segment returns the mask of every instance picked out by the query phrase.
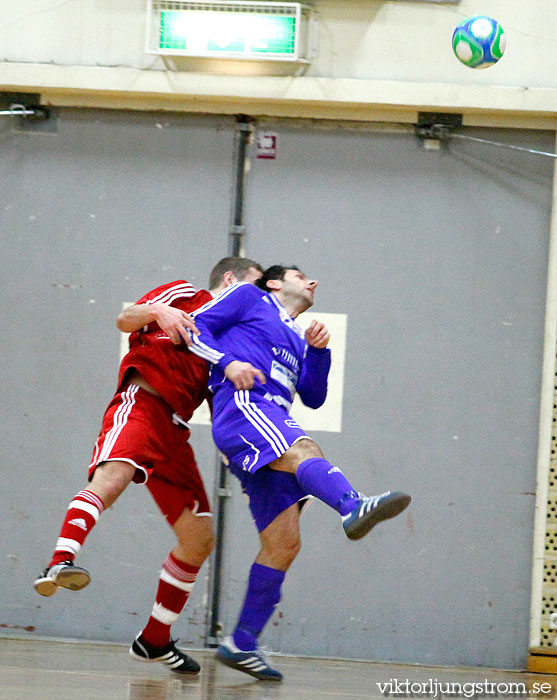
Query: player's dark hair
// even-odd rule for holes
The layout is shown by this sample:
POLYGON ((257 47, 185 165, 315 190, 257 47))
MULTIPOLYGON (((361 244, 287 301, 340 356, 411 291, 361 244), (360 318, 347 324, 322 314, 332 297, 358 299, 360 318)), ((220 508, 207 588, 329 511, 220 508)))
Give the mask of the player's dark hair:
POLYGON ((216 289, 221 284, 223 276, 226 272, 231 271, 239 281, 242 281, 249 269, 254 268, 263 273, 263 267, 258 263, 248 258, 236 257, 224 257, 216 264, 211 271, 209 279, 209 289, 216 289))
POLYGON ((256 286, 268 292, 267 282, 270 280, 284 280, 284 277, 287 270, 295 270, 300 271, 298 267, 294 265, 289 266, 279 265, 273 265, 263 272, 263 276, 255 282, 256 286))

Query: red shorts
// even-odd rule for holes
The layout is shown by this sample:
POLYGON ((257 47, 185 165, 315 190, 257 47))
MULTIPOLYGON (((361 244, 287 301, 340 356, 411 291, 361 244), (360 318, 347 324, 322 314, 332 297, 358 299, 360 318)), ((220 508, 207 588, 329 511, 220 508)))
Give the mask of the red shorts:
POLYGON ((123 461, 132 464, 136 469, 133 481, 137 483, 145 483, 158 506, 172 526, 186 508, 198 516, 211 515, 209 502, 189 441, 190 431, 165 402, 137 385, 132 384, 116 394, 106 410, 89 469, 90 481, 97 466, 105 461, 123 461))

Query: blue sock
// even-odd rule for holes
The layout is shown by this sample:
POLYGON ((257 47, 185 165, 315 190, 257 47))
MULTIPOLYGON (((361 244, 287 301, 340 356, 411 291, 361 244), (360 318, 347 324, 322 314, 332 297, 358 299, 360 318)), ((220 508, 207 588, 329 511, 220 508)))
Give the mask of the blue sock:
POLYGON ((340 469, 330 464, 327 460, 320 458, 310 458, 301 463, 298 468, 296 474, 298 481, 303 488, 343 515, 347 515, 356 506, 358 499, 357 494, 340 469))
POLYGON ((272 615, 275 607, 281 599, 281 587, 285 577, 285 572, 255 563, 251 567, 247 591, 243 607, 233 636, 235 645, 242 651, 249 651, 257 648, 257 638, 272 615))

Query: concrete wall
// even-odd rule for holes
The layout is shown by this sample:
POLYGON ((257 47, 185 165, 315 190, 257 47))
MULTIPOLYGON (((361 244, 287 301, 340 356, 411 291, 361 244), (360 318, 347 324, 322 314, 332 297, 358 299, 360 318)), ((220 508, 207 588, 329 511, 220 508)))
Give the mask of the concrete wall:
MULTIPOLYGON (((265 264, 293 260, 321 279, 315 311, 344 317, 346 324, 344 390, 331 408, 340 418, 341 433, 316 423, 310 433, 362 491, 406 488, 415 498, 410 510, 358 544, 346 541, 336 514, 317 502, 303 518, 303 551, 289 574, 280 608, 263 641, 284 652, 422 663, 522 667, 527 654, 539 395, 544 329, 544 307, 553 171, 551 160, 468 142, 454 142, 448 150, 426 151, 413 135, 279 121, 260 125, 279 134, 276 161, 257 160, 254 142, 246 193, 246 253, 265 264)), ((132 486, 102 518, 77 560, 94 576, 91 585, 79 595, 61 591, 51 599, 38 598, 31 583, 49 559, 68 502, 85 484, 86 469, 103 411, 114 390, 120 338, 113 322, 122 305, 160 283, 183 277, 203 286, 211 263, 227 252, 234 125, 232 119, 62 109, 56 134, 2 132, 0 214, 5 252, 2 257, 3 361, 0 370, 4 397, 0 422, 0 562, 0 632, 129 642, 144 623, 152 604, 158 570, 174 540, 144 488, 132 486)), ((226 528, 222 619, 226 633, 234 624, 258 541, 243 499, 235 483, 226 528)), ((191 645, 202 645, 205 635, 207 580, 205 566, 192 600, 173 632, 191 645)), ((468 129, 469 134, 547 150, 553 145, 552 133, 468 129)), ((208 428, 196 425, 192 439, 210 494, 216 456, 208 428)))
MULTIPOLYGON (((531 0, 527 3, 516 0, 463 0, 458 5, 374 0, 315 0, 314 6, 320 18, 320 34, 317 57, 307 71, 308 76, 368 80, 378 80, 554 88, 553 66, 557 63, 557 45, 553 39, 557 12, 553 4, 543 0, 531 0), (458 62, 452 53, 451 40, 453 29, 461 20, 475 14, 488 14, 499 20, 507 31, 508 45, 507 54, 497 67, 483 72, 467 69, 458 62)), ((145 0, 75 0, 66 4, 53 0, 22 0, 17 3, 2 3, 0 10, 0 60, 25 63, 48 63, 79 66, 133 67, 151 70, 164 70, 163 59, 144 54, 145 0)), ((204 69, 213 70, 217 64, 208 64, 204 69)), ((254 74, 266 72, 261 66, 254 74)), ((192 71, 191 63, 182 67, 192 71)), ((242 72, 242 66, 236 66, 234 70, 242 72)))

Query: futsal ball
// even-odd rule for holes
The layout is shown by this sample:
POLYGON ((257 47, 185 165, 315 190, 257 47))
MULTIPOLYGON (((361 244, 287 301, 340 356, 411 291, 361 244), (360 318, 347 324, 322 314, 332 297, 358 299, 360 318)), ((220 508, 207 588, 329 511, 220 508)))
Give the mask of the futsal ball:
POLYGON ((471 68, 483 69, 494 65, 502 56, 506 47, 506 39, 505 32, 497 21, 487 16, 477 15, 466 19, 457 26, 453 34, 452 40, 454 53, 463 64, 471 68))

